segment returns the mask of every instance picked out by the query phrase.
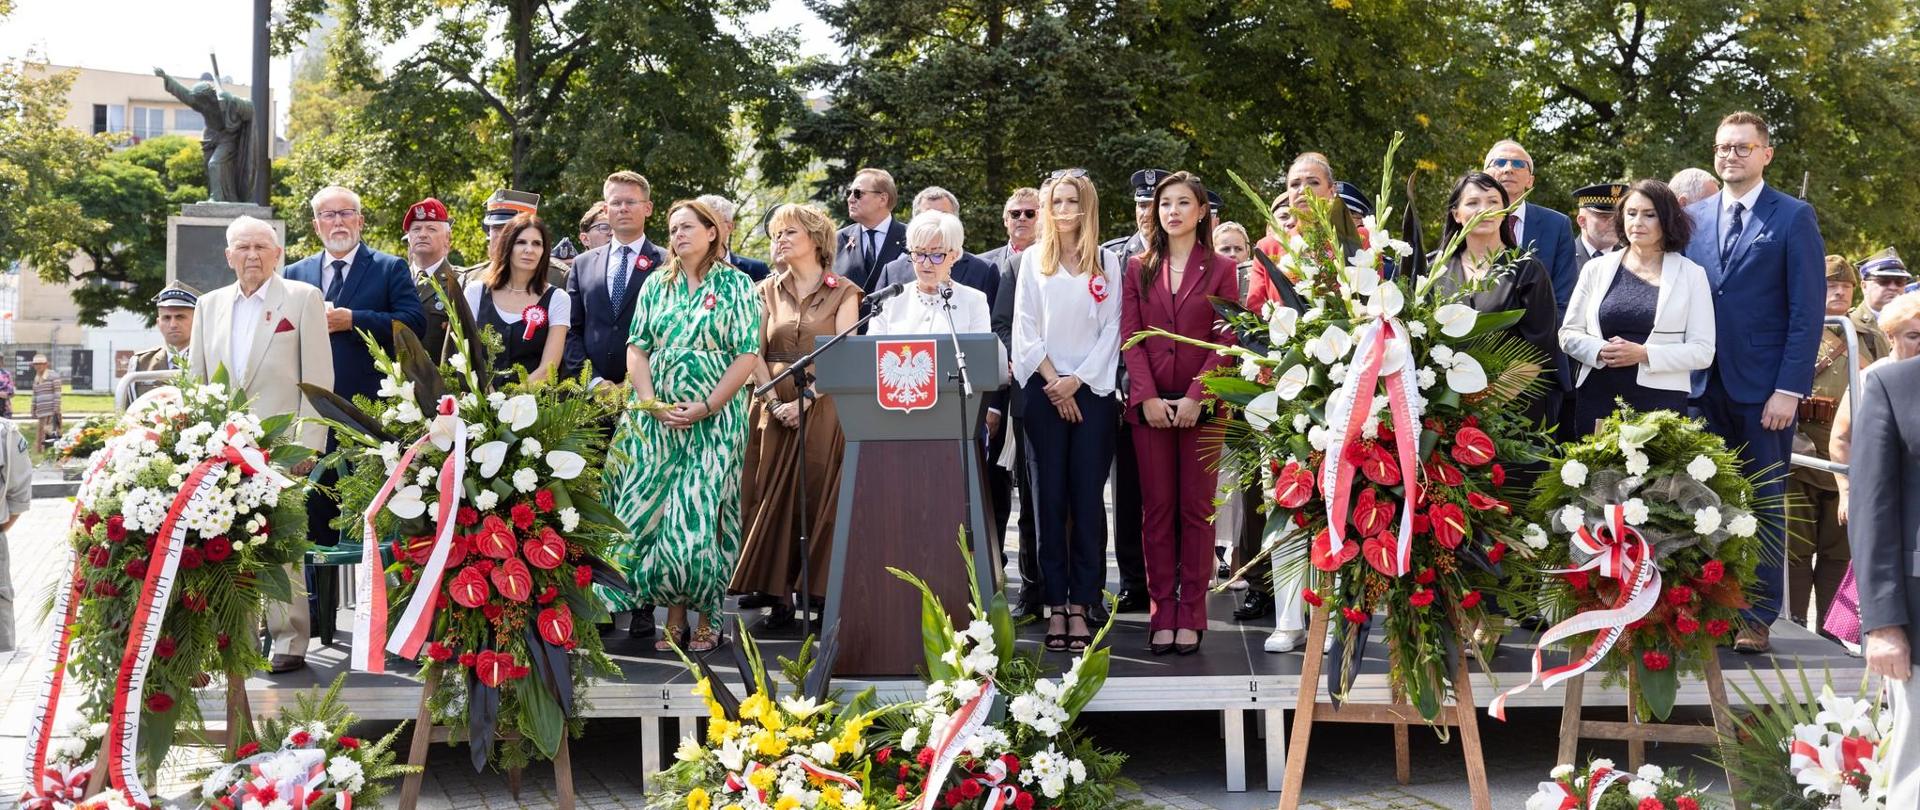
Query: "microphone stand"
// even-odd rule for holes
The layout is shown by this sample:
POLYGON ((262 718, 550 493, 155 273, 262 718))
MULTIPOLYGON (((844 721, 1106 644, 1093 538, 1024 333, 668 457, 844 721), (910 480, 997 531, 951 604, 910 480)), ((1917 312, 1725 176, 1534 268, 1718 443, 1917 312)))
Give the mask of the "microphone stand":
MULTIPOLYGON (((962 539, 967 548, 972 551, 973 534, 971 525, 973 504, 971 494, 975 480, 967 473, 972 467, 969 456, 975 449, 973 445, 974 435, 967 418, 967 406, 972 390, 965 354, 958 341, 957 328, 954 316, 954 306, 951 301, 953 294, 953 282, 948 281, 941 291, 942 306, 947 316, 949 334, 956 360, 956 372, 948 377, 960 382, 961 402, 959 413, 963 476, 963 504, 962 539)), ((976 561, 976 565, 983 562, 991 566, 994 561, 990 559, 983 561, 976 561)))
POLYGON ((842 331, 825 343, 790 363, 788 367, 754 390, 754 397, 763 397, 774 390, 780 382, 791 378, 799 394, 794 402, 799 411, 794 451, 799 521, 795 542, 800 563, 800 611, 804 640, 812 635, 809 546, 810 523, 813 517, 810 512, 806 484, 806 431, 809 393, 815 380, 811 369, 817 358, 866 326, 868 322, 880 313, 886 301, 882 299, 872 305, 869 312, 846 330, 842 331))

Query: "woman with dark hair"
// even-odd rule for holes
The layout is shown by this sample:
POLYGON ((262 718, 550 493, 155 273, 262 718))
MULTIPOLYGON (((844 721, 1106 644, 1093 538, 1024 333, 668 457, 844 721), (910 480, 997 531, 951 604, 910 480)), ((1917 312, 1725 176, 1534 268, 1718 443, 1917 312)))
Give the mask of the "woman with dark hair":
POLYGON ((469 309, 480 326, 499 333, 504 351, 490 359, 497 386, 516 379, 515 368, 526 371, 529 384, 550 380, 561 362, 573 307, 567 291, 548 283, 552 242, 550 228, 534 214, 522 213, 503 225, 503 232, 493 239, 490 263, 463 288, 469 309))
MULTIPOLYGON (((1150 651, 1155 655, 1196 653, 1207 624, 1205 598, 1214 563, 1213 501, 1219 480, 1207 465, 1208 419, 1202 404, 1207 395, 1197 378, 1224 361, 1222 354, 1155 336, 1123 351, 1130 388, 1126 415, 1140 464, 1146 577, 1150 601, 1150 651)), ((1233 336, 1216 318, 1210 297, 1236 300, 1239 288, 1233 260, 1214 252, 1207 227, 1206 190, 1196 176, 1178 171, 1159 182, 1152 198, 1156 215, 1147 232, 1146 252, 1130 260, 1123 281, 1121 333, 1128 336, 1156 328, 1204 341, 1231 345, 1233 336)))
POLYGON ((1712 290, 1705 270, 1682 254, 1692 234, 1692 223, 1673 192, 1660 180, 1646 179, 1632 184, 1622 199, 1614 228, 1625 249, 1593 257, 1582 269, 1558 335, 1561 347, 1576 366, 1573 434, 1584 437, 1622 401, 1636 410, 1685 410, 1693 372, 1710 367, 1714 359, 1716 325, 1712 290))
POLYGON ((742 460, 748 436, 748 399, 741 390, 759 363, 761 310, 750 277, 720 260, 727 254, 716 213, 702 203, 680 200, 667 215, 671 259, 662 270, 649 275, 639 291, 626 353, 632 402, 612 443, 612 456, 629 462, 608 464, 605 500, 632 535, 616 549, 615 560, 636 588, 637 601, 629 603, 616 594, 614 610, 633 610, 643 603, 668 606, 665 637, 654 648, 664 653, 672 641, 695 653, 711 650, 727 641, 717 624, 741 543, 741 500, 742 460), (688 638, 688 611, 701 613, 701 626, 688 638))
POLYGON ((1463 289, 1469 291, 1461 302, 1484 314, 1520 310, 1526 313, 1505 332, 1533 346, 1542 357, 1542 379, 1547 381, 1546 393, 1528 404, 1524 415, 1538 425, 1551 414, 1558 414, 1561 400, 1559 385, 1552 383, 1561 353, 1556 337, 1560 320, 1546 268, 1536 257, 1519 255, 1506 215, 1499 213, 1511 205, 1504 187, 1492 176, 1476 170, 1458 179, 1449 197, 1441 238, 1442 251, 1452 247, 1452 253, 1441 256, 1433 289, 1443 298, 1463 289), (1453 240, 1465 234, 1456 248, 1453 240))

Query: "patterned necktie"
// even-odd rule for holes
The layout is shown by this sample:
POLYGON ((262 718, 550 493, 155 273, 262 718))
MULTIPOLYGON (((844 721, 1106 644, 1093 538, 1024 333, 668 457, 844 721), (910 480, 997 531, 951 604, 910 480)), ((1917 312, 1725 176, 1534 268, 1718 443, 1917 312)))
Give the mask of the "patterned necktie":
POLYGON ((332 262, 333 274, 332 279, 328 286, 325 297, 328 302, 337 302, 341 295, 348 264, 345 260, 336 260, 332 262))
POLYGON ((1745 205, 1737 201, 1732 205, 1732 216, 1729 227, 1722 245, 1720 258, 1722 269, 1725 269, 1744 228, 1742 214, 1745 205))
POLYGON ((874 271, 878 262, 879 250, 879 230, 868 229, 866 233, 867 237, 867 246, 864 265, 870 276, 874 271))
POLYGON ((616 310, 620 309, 623 305, 629 274, 633 265, 633 248, 623 245, 619 250, 619 260, 615 269, 610 278, 610 296, 616 310))

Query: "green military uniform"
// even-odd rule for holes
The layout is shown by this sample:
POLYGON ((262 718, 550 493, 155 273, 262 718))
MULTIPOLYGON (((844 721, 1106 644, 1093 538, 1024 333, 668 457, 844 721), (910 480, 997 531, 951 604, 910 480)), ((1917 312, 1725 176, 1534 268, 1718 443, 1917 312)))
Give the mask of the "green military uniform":
MULTIPOLYGON (((135 353, 129 363, 128 372, 138 372, 172 370, 184 370, 187 366, 187 355, 185 350, 174 351, 164 344, 135 353)), ((169 384, 166 380, 149 381, 132 383, 128 397, 130 401, 151 390, 169 384)))
MULTIPOLYGON (((441 299, 429 283, 427 274, 416 268, 413 273, 417 294, 421 302, 425 318, 424 330, 420 337, 422 344, 435 359, 436 363, 443 362, 451 345, 449 323, 450 314, 447 301, 441 299)), ((450 297, 462 296, 462 276, 443 259, 434 270, 438 283, 450 297)))
MULTIPOLYGON (((1823 616, 1844 576, 1851 557, 1845 528, 1838 520, 1838 490, 1833 474, 1804 467, 1793 467, 1790 480, 1794 496, 1788 507, 1794 540, 1791 545, 1788 568, 1790 610, 1795 622, 1805 623, 1810 593, 1816 599, 1817 612, 1823 616)), ((1828 459, 1828 445, 1841 396, 1848 390, 1849 381, 1847 344, 1838 325, 1829 325, 1822 330, 1811 393, 1800 403, 1794 452, 1828 459)), ((1827 262, 1827 281, 1854 284, 1857 277, 1842 257, 1830 256, 1827 262)), ((1869 361, 1869 336, 1862 331, 1859 344, 1862 364, 1869 361)))
POLYGON ((1863 301, 1847 315, 1853 324, 1858 340, 1863 366, 1891 354, 1891 347, 1887 337, 1879 328, 1876 316, 1863 301))

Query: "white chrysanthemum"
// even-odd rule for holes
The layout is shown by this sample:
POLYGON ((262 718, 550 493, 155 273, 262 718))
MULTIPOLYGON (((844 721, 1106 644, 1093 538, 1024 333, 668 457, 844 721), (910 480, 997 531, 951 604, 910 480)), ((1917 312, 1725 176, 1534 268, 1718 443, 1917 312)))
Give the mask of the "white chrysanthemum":
POLYGON ((364 786, 365 781, 362 766, 356 761, 346 756, 335 756, 328 763, 327 774, 334 783, 349 792, 359 792, 364 786))
POLYGON ((1642 498, 1630 498, 1623 505, 1624 518, 1627 524, 1637 526, 1645 524, 1649 517, 1649 509, 1642 498))
POLYGON ((1584 526, 1585 518, 1583 511, 1579 507, 1569 505, 1560 510, 1558 515, 1560 524, 1564 531, 1571 533, 1577 532, 1584 526))
POLYGON ((1722 515, 1716 507, 1707 506, 1693 512, 1694 522, 1694 530, 1696 534, 1705 535, 1710 535, 1718 531, 1722 523, 1722 515))
POLYGON ((1751 538, 1757 533, 1757 518, 1751 513, 1740 513, 1727 522, 1728 533, 1736 537, 1751 538))

